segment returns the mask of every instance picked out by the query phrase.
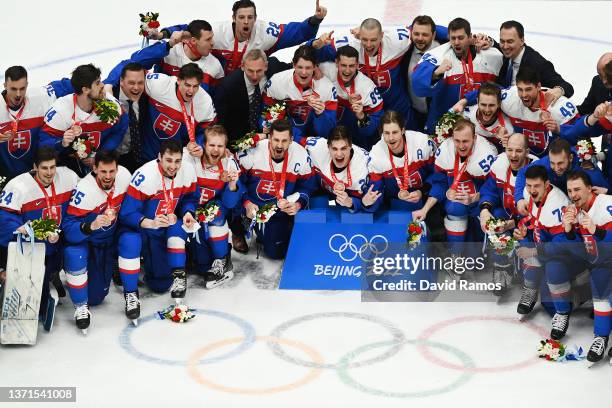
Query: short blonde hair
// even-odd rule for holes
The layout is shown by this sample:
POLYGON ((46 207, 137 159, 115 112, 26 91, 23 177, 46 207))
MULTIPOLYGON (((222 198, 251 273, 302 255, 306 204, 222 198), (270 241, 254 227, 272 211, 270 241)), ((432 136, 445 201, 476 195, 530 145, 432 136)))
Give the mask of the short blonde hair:
POLYGON ((253 61, 261 59, 267 64, 268 60, 266 54, 262 50, 258 49, 252 49, 244 54, 242 62, 244 63, 245 61, 249 60, 253 61))

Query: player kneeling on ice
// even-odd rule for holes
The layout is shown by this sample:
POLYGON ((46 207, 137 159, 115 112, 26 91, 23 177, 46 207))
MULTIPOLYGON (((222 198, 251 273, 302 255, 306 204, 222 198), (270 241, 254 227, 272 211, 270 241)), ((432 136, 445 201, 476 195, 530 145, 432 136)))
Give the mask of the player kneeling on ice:
POLYGON ((301 209, 308 205, 310 195, 316 187, 307 151, 293 140, 292 126, 288 120, 282 119, 274 122, 271 126, 271 138, 260 141, 257 146, 243 153, 239 157, 242 173, 241 178, 247 191, 244 206, 247 218, 253 221, 258 242, 262 244, 264 252, 269 258, 278 259, 285 258, 293 225, 293 217, 301 209))
MULTIPOLYGON (((361 148, 352 144, 352 139, 346 126, 336 126, 331 132, 327 139, 319 137, 307 137, 306 148, 312 161, 312 166, 316 176, 316 184, 321 187, 322 193, 327 200, 334 200, 337 205, 345 208, 351 212, 358 212, 373 204, 378 196, 375 192, 367 193, 370 186, 368 180, 368 152, 361 148)), ((328 203, 325 199, 323 207, 327 207, 328 203)))
MULTIPOLYGON (((571 204, 565 209, 562 219, 566 239, 575 244, 570 246, 571 255, 589 262, 590 275, 594 312, 594 340, 587 355, 588 362, 599 362, 603 357, 608 344, 609 335, 612 328, 612 308, 610 302, 611 291, 612 253, 612 233, 608 233, 612 226, 612 196, 593 192, 593 187, 588 174, 580 169, 567 175, 567 189, 571 204)), ((612 351, 608 354, 612 357, 612 351)))
MULTIPOLYGON (((65 167, 56 167, 57 157, 55 150, 49 147, 44 147, 37 150, 34 157, 34 170, 28 173, 24 173, 9 181, 0 194, 0 245, 6 247, 15 238, 14 231, 27 235, 26 223, 44 224, 44 228, 39 229, 34 224, 34 230, 36 238, 45 242, 46 249, 45 260, 45 271, 40 302, 40 317, 50 319, 45 328, 50 329, 55 303, 50 301, 49 283, 53 275, 58 282, 58 292, 64 290, 57 276, 61 268, 62 256, 58 230, 66 211, 71 194, 77 183, 78 177, 73 171, 65 167)), ((11 271, 7 271, 7 281, 11 279, 11 271)))
MULTIPOLYGON (((77 327, 85 333, 90 323, 89 306, 100 304, 108 293, 115 263, 118 256, 117 247, 118 236, 117 217, 129 185, 131 175, 128 170, 117 165, 117 153, 103 150, 96 153, 94 160, 93 171, 78 182, 67 210, 67 215, 62 224, 66 242, 64 253, 64 268, 66 272, 68 291, 75 307, 75 318, 77 327)), ((138 291, 124 293, 126 305, 125 310, 128 319, 135 320, 140 316, 140 305, 138 291)))
POLYGON ((228 211, 237 206, 241 200, 244 190, 239 179, 240 171, 239 166, 234 158, 225 156, 228 135, 224 127, 220 125, 214 125, 206 130, 206 140, 203 152, 200 157, 195 157, 185 152, 185 161, 194 167, 200 192, 199 203, 196 212, 196 220, 202 227, 192 232, 198 235, 195 239, 191 239, 188 245, 189 253, 195 262, 198 272, 208 270, 206 277, 206 288, 213 288, 233 278, 230 246, 228 242, 229 230, 227 220, 228 211))
POLYGON ((183 154, 182 147, 178 141, 166 140, 161 143, 160 153, 157 160, 150 161, 137 170, 133 175, 119 214, 120 225, 127 227, 119 236, 119 269, 125 292, 135 292, 137 287, 141 250, 145 264, 144 281, 153 292, 162 293, 170 289, 171 297, 179 301, 184 298, 186 291, 185 254, 185 242, 187 234, 183 226, 188 230, 192 229, 196 221, 194 216, 199 193, 194 167, 182 164, 183 154))

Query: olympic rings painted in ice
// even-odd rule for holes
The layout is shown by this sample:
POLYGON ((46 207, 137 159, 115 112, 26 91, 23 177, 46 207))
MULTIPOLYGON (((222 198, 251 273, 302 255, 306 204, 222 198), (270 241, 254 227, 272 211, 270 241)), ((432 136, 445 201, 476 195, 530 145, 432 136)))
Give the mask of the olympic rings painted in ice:
MULTIPOLYGON (((187 369, 190 376, 199 383, 209 388, 228 393, 253 395, 272 394, 292 390, 309 383, 316 379, 323 371, 319 368, 315 367, 310 369, 306 376, 294 382, 274 387, 257 389, 232 387, 216 383, 203 377, 197 367, 199 359, 212 351, 229 344, 244 342, 244 338, 231 338, 222 340, 212 343, 197 350, 189 359, 187 369)), ((323 357, 315 350, 301 342, 279 338, 271 336, 257 336, 255 340, 260 341, 264 341, 268 343, 283 344, 287 346, 293 347, 306 353, 312 360, 312 364, 323 365, 323 357)))
MULTIPOLYGON (((391 341, 392 345, 389 350, 379 355, 363 361, 349 364, 348 368, 355 368, 370 365, 384 360, 398 353, 400 350, 405 340, 405 334, 391 323, 381 318, 365 314, 346 312, 325 312, 306 315, 287 321, 273 329, 270 335, 273 337, 282 338, 283 333, 290 328, 300 323, 311 321, 316 319, 334 317, 339 317, 362 320, 378 324, 390 332, 392 339, 391 341)), ((276 356, 288 362, 307 367, 311 367, 333 369, 337 369, 339 364, 320 364, 307 361, 287 355, 281 347, 279 343, 268 343, 270 347, 276 356)))
MULTIPOLYGON (((525 327, 536 333, 541 338, 548 338, 549 332, 542 327, 529 322, 520 321, 514 318, 506 317, 484 316, 465 316, 439 322, 424 330, 418 337, 419 340, 428 341, 433 334, 449 326, 466 322, 481 321, 497 321, 509 323, 525 327)), ((427 345, 425 343, 417 345, 417 347, 424 357, 429 361, 433 363, 446 368, 475 373, 496 373, 510 371, 524 368, 536 364, 542 360, 536 357, 531 357, 523 361, 510 365, 495 367, 467 367, 451 363, 438 358, 431 353, 427 345)))
MULTIPOLYGON (((372 349, 394 345, 393 341, 385 341, 362 346, 342 357, 337 371, 340 378, 345 384, 366 393, 377 396, 397 398, 421 398, 446 393, 455 390, 469 381, 474 374, 468 370, 464 370, 460 377, 452 383, 446 386, 431 389, 426 391, 412 392, 401 392, 385 391, 366 386, 358 382, 349 375, 348 370, 351 360, 355 357, 372 349)), ((471 357, 459 349, 453 346, 441 343, 434 342, 427 340, 413 340, 405 339, 403 344, 425 345, 429 347, 434 347, 451 353, 457 356, 461 361, 464 368, 472 368, 475 364, 471 357)))
POLYGON ((361 234, 355 234, 349 240, 344 234, 336 233, 329 238, 328 245, 330 250, 338 254, 341 259, 346 262, 354 261, 359 256, 364 263, 372 259, 364 258, 364 249, 376 256, 387 251, 389 245, 386 237, 379 235, 374 235, 368 241, 368 238, 361 234), (379 249, 374 239, 378 238, 380 244, 384 244, 384 249, 379 249), (348 250, 348 255, 345 254, 348 250), (357 240, 355 244, 354 240, 357 240))
MULTIPOLYGON (((250 348, 255 342, 256 336, 254 327, 248 322, 234 315, 219 311, 199 309, 194 309, 197 314, 202 315, 206 315, 227 320, 237 325, 244 333, 241 344, 234 349, 222 355, 199 361, 197 364, 210 364, 228 359, 240 354, 250 348)), ((138 328, 142 327, 142 325, 153 320, 157 320, 156 314, 139 319, 139 326, 135 328, 131 323, 126 326, 121 333, 119 339, 120 344, 127 353, 139 359, 158 364, 176 366, 187 365, 188 361, 166 359, 157 357, 151 356, 136 349, 131 340, 131 334, 138 328)))

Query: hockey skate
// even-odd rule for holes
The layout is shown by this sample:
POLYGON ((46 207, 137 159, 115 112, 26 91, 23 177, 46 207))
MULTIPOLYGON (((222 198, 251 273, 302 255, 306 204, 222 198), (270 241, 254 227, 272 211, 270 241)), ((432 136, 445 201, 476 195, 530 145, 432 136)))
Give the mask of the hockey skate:
POLYGON ((568 312, 568 314, 555 313, 555 314, 552 320, 552 329, 550 335, 552 339, 557 340, 562 339, 565 335, 568 329, 569 325, 569 320, 570 316, 568 312))
POLYGON ((513 264, 503 264, 494 263, 493 276, 492 282, 499 288, 492 291, 495 296, 500 296, 510 287, 512 283, 513 273, 513 264))
POLYGON ((83 305, 79 306, 75 309, 74 318, 75 316, 75 321, 77 328, 81 330, 84 335, 87 335, 88 328, 90 324, 90 316, 91 314, 86 303, 83 305))
POLYGON ((230 259, 227 258, 223 259, 215 259, 210 269, 206 278, 206 288, 209 289, 219 286, 232 279, 234 275, 232 271, 233 265, 230 259))
POLYGON ((47 301, 47 306, 45 318, 43 321, 43 327, 45 331, 50 332, 52 329, 54 321, 56 307, 59 303, 58 296, 54 291, 55 290, 50 289, 50 292, 47 301))
POLYGON ((175 300, 176 304, 181 304, 182 300, 185 296, 187 283, 186 273, 184 269, 175 269, 172 273, 173 280, 172 284, 170 288, 171 296, 175 300))
POLYGON ((592 344, 589 350, 587 355, 587 359, 590 363, 589 368, 593 366, 603 358, 608 344, 608 336, 595 336, 592 344))
POLYGON ((517 306, 517 312, 520 316, 520 319, 523 320, 533 309, 536 303, 538 297, 538 293, 537 289, 523 286, 521 297, 517 306))
POLYGON ((138 319, 140 315, 140 303, 138 290, 134 292, 130 292, 124 293, 125 305, 125 313, 127 318, 131 320, 135 327, 138 325, 138 319))

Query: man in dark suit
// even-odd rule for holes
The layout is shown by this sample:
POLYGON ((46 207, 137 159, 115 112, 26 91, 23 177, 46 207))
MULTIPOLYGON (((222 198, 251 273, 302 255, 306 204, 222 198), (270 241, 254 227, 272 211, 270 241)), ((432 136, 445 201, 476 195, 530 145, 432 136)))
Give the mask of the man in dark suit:
POLYGON ((571 97, 574 92, 572 85, 565 81, 560 74, 555 71, 554 65, 535 50, 524 43, 524 29, 521 23, 511 20, 503 23, 500 28, 500 43, 495 42, 495 46, 503 53, 503 64, 497 78, 497 82, 504 87, 508 87, 516 84, 516 75, 521 67, 528 66, 538 72, 543 87, 550 88, 546 93, 546 100, 549 106, 561 96, 571 97))
POLYGON ((144 162, 141 155, 143 143, 144 126, 148 112, 148 97, 144 91, 145 85, 145 69, 138 63, 130 62, 123 66, 121 70, 119 85, 113 86, 111 91, 113 95, 120 103, 123 109, 128 113, 129 123, 128 129, 121 143, 117 149, 119 156, 119 164, 125 167, 132 173, 141 166, 144 162))
POLYGON ((217 88, 214 100, 218 122, 224 126, 228 133, 229 139, 228 145, 251 131, 261 131, 260 124, 260 118, 263 105, 261 95, 268 78, 278 72, 293 68, 291 64, 281 62, 273 57, 268 59, 263 51, 255 49, 245 54, 241 67, 225 78, 217 88))
MULTIPOLYGON (((224 126, 227 131, 229 139, 228 147, 234 141, 241 138, 251 131, 261 132, 260 121, 263 106, 261 94, 268 79, 277 72, 293 68, 291 64, 281 62, 273 57, 268 59, 263 51, 256 49, 248 52, 244 56, 241 68, 233 72, 223 80, 217 88, 214 99, 218 122, 224 126)), ((240 217, 235 213, 229 222, 232 233, 232 245, 235 250, 242 253, 248 252, 248 246, 245 239, 245 231, 240 217)))

